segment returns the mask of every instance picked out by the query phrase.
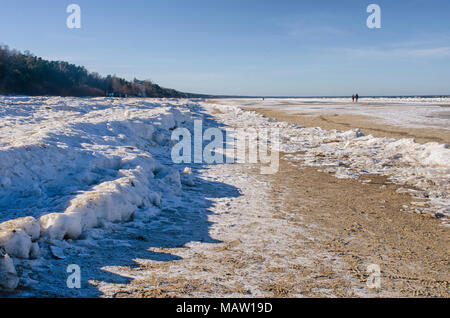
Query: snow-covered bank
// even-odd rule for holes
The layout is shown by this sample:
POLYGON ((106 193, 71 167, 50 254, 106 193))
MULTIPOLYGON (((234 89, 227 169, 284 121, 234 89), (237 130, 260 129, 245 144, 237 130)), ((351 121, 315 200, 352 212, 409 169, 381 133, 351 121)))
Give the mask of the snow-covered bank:
POLYGON ((104 225, 109 222, 126 221, 132 218, 146 218, 161 206, 161 192, 167 196, 180 194, 181 188, 180 172, 155 159, 155 155, 170 152, 172 130, 191 118, 178 110, 183 101, 159 101, 132 99, 127 100, 98 98, 92 99, 1 97, 0 102, 0 221, 7 221, 0 224, 1 266, 9 278, 2 279, 0 286, 13 289, 17 284, 9 257, 22 258, 36 258, 39 254, 38 240, 44 238, 52 240, 77 239, 88 229, 104 225))

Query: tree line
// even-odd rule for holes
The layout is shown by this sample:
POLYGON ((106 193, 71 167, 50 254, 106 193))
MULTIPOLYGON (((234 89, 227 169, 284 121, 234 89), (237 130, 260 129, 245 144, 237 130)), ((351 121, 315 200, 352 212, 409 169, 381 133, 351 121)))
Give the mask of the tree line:
POLYGON ((161 87, 149 81, 143 81, 135 79, 130 81, 114 76, 109 75, 104 77, 97 73, 91 73, 86 68, 62 61, 49 61, 36 56, 27 51, 23 53, 19 51, 10 49, 4 45, 0 45, 0 95, 25 95, 38 96, 42 95, 65 96, 107 96, 124 97, 128 96, 151 97, 198 97, 202 95, 184 93, 171 89, 161 87))

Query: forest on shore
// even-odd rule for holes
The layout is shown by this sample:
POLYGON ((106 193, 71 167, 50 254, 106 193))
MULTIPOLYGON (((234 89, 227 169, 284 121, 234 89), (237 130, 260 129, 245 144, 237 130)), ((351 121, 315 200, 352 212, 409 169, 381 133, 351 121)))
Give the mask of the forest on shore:
POLYGON ((13 49, 9 49, 8 46, 0 45, 0 95, 22 95, 39 96, 43 95, 60 96, 75 96, 79 97, 92 96, 103 96, 128 97, 132 96, 141 97, 202 97, 202 95, 196 94, 185 93, 172 89, 162 87, 147 80, 137 80, 129 81, 115 76, 109 75, 105 77, 97 73, 88 71, 85 67, 76 65, 63 61, 49 61, 36 56, 27 51, 23 53, 13 49))

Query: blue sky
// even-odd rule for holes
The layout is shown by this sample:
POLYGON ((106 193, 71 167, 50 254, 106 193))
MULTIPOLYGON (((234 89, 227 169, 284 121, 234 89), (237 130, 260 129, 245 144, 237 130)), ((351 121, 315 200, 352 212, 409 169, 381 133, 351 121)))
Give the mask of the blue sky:
POLYGON ((0 5, 0 42, 22 51, 28 50, 36 55, 51 59, 64 60, 83 66, 102 75, 113 74, 130 79, 150 79, 163 86, 189 92, 216 94, 309 96, 350 95, 356 91, 361 95, 393 95, 450 94, 450 1, 446 0, 318 0, 314 1, 286 0, 162 0, 158 1, 146 0, 94 0, 19 0, 9 1, 1 0, 0 5), (370 29, 366 27, 367 5, 375 3, 381 7, 382 29, 370 29), (81 6, 82 29, 68 29, 66 7, 72 2, 81 6))

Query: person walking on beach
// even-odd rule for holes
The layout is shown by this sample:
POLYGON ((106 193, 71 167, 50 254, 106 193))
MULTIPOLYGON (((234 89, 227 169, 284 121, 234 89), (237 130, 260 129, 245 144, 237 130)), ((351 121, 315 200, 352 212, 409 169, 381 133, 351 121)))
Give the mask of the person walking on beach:
POLYGON ((359 95, 357 94, 356 93, 355 98, 356 103, 358 103, 359 95))
POLYGON ((353 94, 352 97, 352 102, 356 101, 355 100, 355 94, 353 94))

